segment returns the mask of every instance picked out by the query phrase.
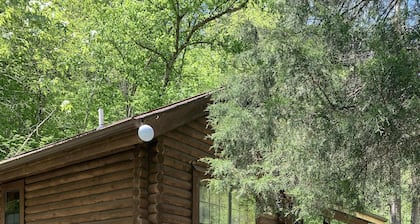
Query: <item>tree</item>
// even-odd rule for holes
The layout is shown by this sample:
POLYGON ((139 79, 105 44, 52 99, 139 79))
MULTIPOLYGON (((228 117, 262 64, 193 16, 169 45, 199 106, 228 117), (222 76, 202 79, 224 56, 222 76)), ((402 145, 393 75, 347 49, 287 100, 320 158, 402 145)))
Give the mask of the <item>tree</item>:
POLYGON ((401 206, 397 203, 401 195, 401 172, 408 172, 419 165, 419 122, 418 118, 420 81, 418 77, 419 52, 418 47, 418 23, 410 18, 418 18, 418 6, 401 1, 340 1, 336 2, 278 1, 260 6, 262 10, 273 10, 271 20, 277 25, 273 28, 257 26, 250 21, 255 38, 249 43, 250 48, 238 57, 237 72, 226 81, 225 88, 214 96, 215 105, 210 106, 210 119, 215 132, 212 136, 220 158, 206 160, 210 165, 210 170, 216 179, 212 182, 215 187, 230 185, 271 203, 271 210, 277 212, 290 212, 279 203, 279 192, 284 190, 295 197, 295 212, 304 217, 311 213, 324 214, 326 210, 332 207, 354 210, 380 206, 389 199, 396 209, 392 223, 399 223, 401 206))
POLYGON ((105 119, 110 122, 161 106, 186 97, 216 88, 219 84, 219 77, 227 67, 226 59, 230 54, 217 41, 222 35, 213 31, 219 21, 244 8, 248 0, 210 1, 67 1, 58 0, 48 1, 4 1, 0 3, 0 62, 1 66, 0 81, 3 85, 0 96, 3 103, 0 108, 3 116, 0 121, 4 128, 0 133, 3 144, 0 157, 10 156, 25 150, 97 127, 97 109, 101 107, 105 109, 105 119))
MULTIPOLYGON (((208 1, 192 1, 182 2, 171 0, 167 1, 127 1, 120 3, 99 4, 98 10, 105 13, 97 12, 94 20, 100 21, 91 28, 97 32, 97 38, 93 49, 95 53, 104 56, 101 60, 114 65, 113 71, 103 71, 122 77, 120 82, 122 95, 127 104, 126 116, 130 116, 135 110, 133 103, 140 88, 143 96, 146 100, 142 104, 148 104, 146 109, 154 108, 175 99, 185 97, 185 95, 174 96, 173 93, 179 93, 179 84, 189 83, 189 76, 185 77, 185 68, 190 57, 189 52, 200 51, 211 51, 218 55, 217 51, 210 48, 216 46, 214 41, 216 37, 214 33, 207 33, 206 29, 212 26, 216 20, 242 9, 246 6, 247 1, 235 0, 222 2, 208 1)), ((196 56, 195 60, 207 60, 196 56)))
POLYGON ((60 49, 70 37, 66 35, 66 25, 59 10, 50 3, 46 3, 39 1, 33 1, 26 3, 19 1, 5 1, 0 3, 0 31, 2 35, 0 39, 0 81, 2 85, 1 93, 2 103, 0 110, 2 114, 1 122, 3 127, 0 133, 0 137, 4 139, 0 157, 10 153, 14 154, 25 149, 38 146, 36 142, 43 143, 51 140, 50 135, 40 130, 56 111, 56 107, 49 104, 47 98, 52 97, 51 86, 53 77, 62 71, 58 65, 57 57, 60 53, 60 49))

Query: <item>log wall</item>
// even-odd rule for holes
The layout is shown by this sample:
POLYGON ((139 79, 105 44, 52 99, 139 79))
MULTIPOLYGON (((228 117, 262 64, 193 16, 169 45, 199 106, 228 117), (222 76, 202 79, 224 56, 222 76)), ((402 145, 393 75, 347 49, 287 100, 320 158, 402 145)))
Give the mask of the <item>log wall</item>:
POLYGON ((136 154, 136 150, 133 149, 123 152, 77 164, 29 177, 25 179, 25 224, 34 224, 87 223, 91 224, 132 223, 133 217, 133 174, 138 171, 134 167, 134 160, 136 154))
POLYGON ((192 163, 198 159, 203 157, 212 156, 212 154, 209 150, 211 145, 211 141, 205 138, 211 133, 209 129, 206 129, 206 121, 201 118, 166 134, 159 139, 152 160, 153 162, 150 167, 148 209, 150 222, 155 224, 160 223, 166 223, 171 224, 180 223, 187 224, 192 223, 192 207, 193 203, 192 188, 192 163))
MULTIPOLYGON (((176 224, 180 223, 187 224, 192 223, 193 209, 193 168, 192 164, 200 158, 213 156, 210 148, 213 142, 206 137, 212 133, 204 118, 200 118, 161 136, 153 143, 128 146, 124 149, 112 150, 113 155, 105 155, 72 165, 68 165, 25 178, 25 224, 64 224, 73 223, 96 224, 130 223, 137 224, 176 224)), ((257 218, 257 223, 275 224, 276 220, 271 217, 257 218)), ((3 202, 2 195, 0 191, 0 209, 3 202)), ((0 215, 1 224, 4 216, 0 215)), ((5 212, 0 210, 0 214, 5 212)))
POLYGON ((133 183, 134 184, 133 191, 133 219, 132 223, 137 224, 149 224, 148 217, 149 212, 148 211, 148 189, 149 183, 148 179, 149 173, 149 153, 150 149, 149 145, 141 145, 144 146, 139 148, 135 151, 133 183))

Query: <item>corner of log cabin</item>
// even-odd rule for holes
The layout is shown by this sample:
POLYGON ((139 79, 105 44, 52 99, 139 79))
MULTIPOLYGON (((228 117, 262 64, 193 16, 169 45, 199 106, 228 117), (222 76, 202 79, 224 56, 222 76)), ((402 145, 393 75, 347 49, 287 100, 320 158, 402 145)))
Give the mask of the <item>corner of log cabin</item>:
POLYGON ((149 166, 149 173, 147 181, 148 183, 148 196, 146 201, 145 199, 145 203, 147 203, 148 221, 155 224, 160 223, 159 210, 158 208, 160 203, 160 196, 162 188, 159 179, 161 176, 161 171, 162 163, 164 158, 161 152, 162 148, 161 147, 160 139, 158 139, 158 144, 155 146, 153 151, 149 151, 150 155, 149 157, 151 162, 149 166))
MULTIPOLYGON (((163 223, 172 224, 183 223, 187 224, 192 223, 193 205, 193 169, 192 164, 199 159, 205 157, 212 157, 214 152, 211 150, 212 142, 208 137, 213 132, 209 127, 205 118, 201 117, 161 136, 155 150, 150 168, 149 183, 149 221, 152 223, 163 223)), ((263 215, 256 219, 256 224, 277 224, 279 222, 276 216, 263 215)))
POLYGON ((211 134, 211 130, 207 128, 206 122, 204 118, 199 118, 161 136, 155 151, 150 168, 149 183, 150 181, 149 192, 149 221, 152 223, 166 223, 170 224, 183 223, 187 224, 192 223, 193 190, 192 162, 204 157, 212 156, 213 154, 210 150, 212 143, 207 136, 211 134))
POLYGON ((149 152, 150 150, 149 145, 142 144, 144 145, 137 145, 134 151, 134 159, 133 166, 134 164, 133 175, 133 200, 134 198, 133 207, 133 224, 145 224, 149 223, 148 220, 148 188, 149 183, 148 179, 149 171, 149 152))

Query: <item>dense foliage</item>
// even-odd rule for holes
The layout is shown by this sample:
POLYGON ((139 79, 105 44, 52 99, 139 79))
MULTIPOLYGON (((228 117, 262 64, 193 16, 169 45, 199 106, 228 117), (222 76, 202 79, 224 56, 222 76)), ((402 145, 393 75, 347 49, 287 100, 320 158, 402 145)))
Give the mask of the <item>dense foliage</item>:
POLYGON ((220 85, 218 79, 227 67, 227 61, 231 54, 219 44, 223 36, 214 29, 218 21, 244 8, 247 1, 242 0, 216 1, 89 1, 35 0, 31 1, 0 1, 0 93, 1 103, 0 107, 2 130, 0 130, 0 159, 49 142, 95 128, 97 124, 97 108, 104 108, 106 121, 111 122, 216 88, 220 85))
POLYGON ((322 214, 330 208, 357 210, 391 207, 391 223, 401 223, 401 193, 413 199, 413 209, 418 206, 419 186, 418 178, 420 161, 419 140, 420 79, 418 74, 420 61, 418 20, 419 12, 418 2, 389 1, 340 1, 334 2, 276 1, 271 5, 265 4, 262 8, 263 13, 270 9, 270 21, 274 21, 274 27, 248 22, 248 35, 254 37, 248 43, 249 49, 239 55, 236 66, 239 72, 229 77, 225 84, 225 89, 214 96, 216 103, 210 107, 210 119, 216 133, 212 136, 221 158, 207 160, 216 179, 213 183, 214 187, 232 186, 241 190, 245 194, 257 195, 259 199, 269 203, 271 211, 297 214, 302 217, 312 213, 322 214), (283 204, 281 190, 295 197, 293 211, 283 204), (402 182, 402 176, 409 180, 410 190, 402 182))

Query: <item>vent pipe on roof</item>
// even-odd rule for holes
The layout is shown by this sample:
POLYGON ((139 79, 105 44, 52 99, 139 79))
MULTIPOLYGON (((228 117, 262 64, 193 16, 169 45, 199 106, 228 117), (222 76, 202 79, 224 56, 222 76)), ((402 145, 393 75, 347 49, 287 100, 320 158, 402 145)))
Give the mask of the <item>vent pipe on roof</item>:
POLYGON ((98 111, 98 118, 99 116, 98 122, 99 122, 98 126, 96 130, 102 129, 104 126, 104 110, 101 108, 99 108, 98 111))

